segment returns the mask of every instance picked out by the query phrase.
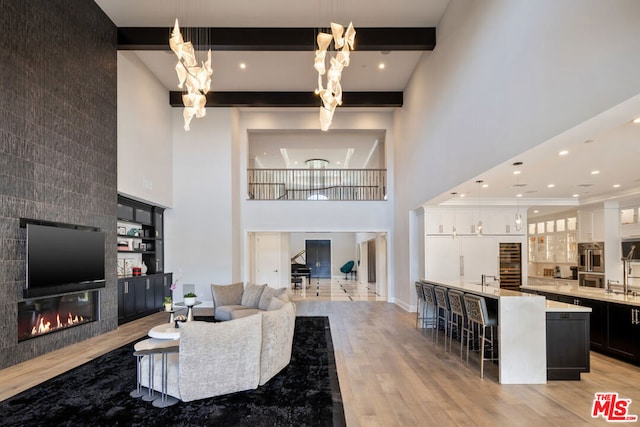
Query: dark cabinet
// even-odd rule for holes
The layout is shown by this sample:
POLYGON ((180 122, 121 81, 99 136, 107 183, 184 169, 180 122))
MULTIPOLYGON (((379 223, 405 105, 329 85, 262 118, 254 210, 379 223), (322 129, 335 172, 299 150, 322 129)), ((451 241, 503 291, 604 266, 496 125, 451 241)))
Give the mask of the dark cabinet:
POLYGON ((580 301, 581 305, 592 308, 590 323, 590 346, 592 350, 599 351, 603 351, 607 345, 607 303, 601 301, 586 299, 581 299, 580 301))
POLYGON ((128 277, 132 275, 131 267, 145 265, 147 269, 147 274, 164 273, 164 257, 163 230, 164 208, 153 206, 127 198, 123 196, 118 196, 118 229, 117 233, 118 247, 118 277, 128 277))
POLYGON ((163 308, 164 296, 171 296, 170 287, 172 280, 172 274, 154 274, 145 276, 122 278, 118 280, 118 323, 122 324, 156 312, 163 308))
POLYGON ((637 342, 640 338, 640 333, 638 321, 638 315, 639 309, 634 306, 610 303, 608 306, 608 344, 607 348, 610 353, 626 359, 638 361, 640 357, 638 353, 639 347, 637 342))
POLYGON ((589 313, 563 312, 546 312, 547 365, 547 380, 580 380, 580 372, 590 372, 590 338, 589 313))

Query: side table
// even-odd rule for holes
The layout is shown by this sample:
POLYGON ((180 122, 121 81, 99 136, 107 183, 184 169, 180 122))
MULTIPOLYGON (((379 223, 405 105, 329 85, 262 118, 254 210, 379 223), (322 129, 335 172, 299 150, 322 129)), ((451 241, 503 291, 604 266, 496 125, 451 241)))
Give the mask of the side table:
POLYGON ((187 321, 193 321, 193 308, 194 306, 202 304, 202 302, 201 301, 197 301, 192 305, 187 305, 183 302, 180 302, 173 304, 180 307, 187 307, 187 321))

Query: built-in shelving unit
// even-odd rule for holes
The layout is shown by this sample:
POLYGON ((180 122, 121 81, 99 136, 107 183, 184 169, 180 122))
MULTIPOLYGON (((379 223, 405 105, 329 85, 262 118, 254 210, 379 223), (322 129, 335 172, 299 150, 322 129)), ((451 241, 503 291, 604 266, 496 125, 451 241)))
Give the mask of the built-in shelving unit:
POLYGON ((170 287, 172 282, 172 273, 164 273, 164 263, 163 208, 143 203, 123 196, 119 196, 117 214, 118 218, 116 231, 118 250, 118 319, 120 324, 136 319, 157 311, 163 307, 164 298, 171 295, 170 287), (133 267, 142 267, 143 275, 133 275, 133 267))

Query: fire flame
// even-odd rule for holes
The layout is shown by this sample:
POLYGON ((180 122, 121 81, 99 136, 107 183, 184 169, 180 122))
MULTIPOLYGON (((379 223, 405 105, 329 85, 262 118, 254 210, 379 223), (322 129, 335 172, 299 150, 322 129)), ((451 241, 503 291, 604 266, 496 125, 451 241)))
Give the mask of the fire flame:
POLYGON ((31 331, 31 335, 36 335, 45 333, 49 332, 53 329, 61 328, 70 326, 84 321, 83 316, 73 315, 69 311, 66 324, 61 322, 59 313, 56 316, 56 321, 57 327, 52 328, 50 321, 46 321, 44 317, 41 317, 38 325, 34 326, 31 331))

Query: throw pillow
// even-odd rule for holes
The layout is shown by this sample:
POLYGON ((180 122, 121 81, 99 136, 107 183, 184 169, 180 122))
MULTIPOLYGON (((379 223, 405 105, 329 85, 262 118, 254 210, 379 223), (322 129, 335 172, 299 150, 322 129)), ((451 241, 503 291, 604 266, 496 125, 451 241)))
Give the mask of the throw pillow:
POLYGON ((212 284, 211 287, 214 307, 217 307, 231 305, 239 305, 243 297, 243 293, 244 287, 242 282, 238 282, 230 285, 218 285, 212 284))
POLYGON ((282 300, 276 297, 272 297, 269 304, 267 307, 266 311, 278 310, 279 309, 283 307, 283 306, 287 303, 282 300))
POLYGON ((284 303, 289 302, 290 298, 289 295, 289 290, 285 287, 276 289, 274 288, 267 287, 264 292, 260 300, 258 308, 268 311, 271 303, 274 299, 278 299, 284 303))
POLYGON ((257 308, 261 297, 264 290, 267 286, 266 284, 262 285, 257 285, 248 283, 245 288, 242 296, 241 305, 251 308, 257 308))
POLYGON ((266 286, 261 296, 258 304, 258 308, 262 310, 267 310, 267 306, 268 307, 271 300, 278 290, 278 289, 270 287, 271 286, 266 286))

